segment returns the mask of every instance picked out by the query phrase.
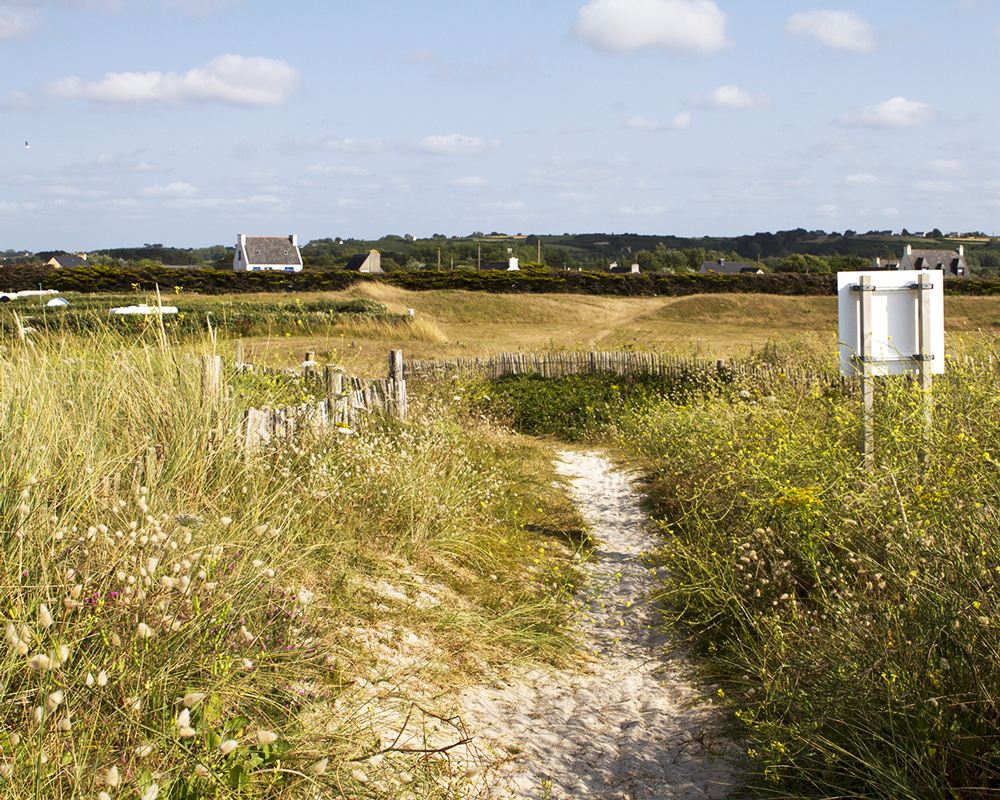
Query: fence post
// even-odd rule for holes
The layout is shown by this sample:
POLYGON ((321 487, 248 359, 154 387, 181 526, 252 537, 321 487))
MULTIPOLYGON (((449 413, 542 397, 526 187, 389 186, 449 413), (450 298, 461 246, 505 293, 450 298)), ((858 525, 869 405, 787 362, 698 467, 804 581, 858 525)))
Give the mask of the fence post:
POLYGON ((403 359, 401 350, 392 350, 389 354, 389 380, 393 395, 396 412, 400 419, 405 419, 407 412, 407 402, 406 383, 403 377, 403 359))

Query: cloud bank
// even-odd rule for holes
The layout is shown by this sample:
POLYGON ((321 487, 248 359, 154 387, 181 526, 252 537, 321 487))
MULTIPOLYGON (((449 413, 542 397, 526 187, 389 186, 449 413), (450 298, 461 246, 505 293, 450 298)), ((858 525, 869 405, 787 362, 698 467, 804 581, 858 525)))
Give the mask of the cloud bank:
POLYGON ((787 33, 814 39, 834 50, 865 52, 873 52, 877 46, 874 29, 869 23, 854 13, 829 10, 818 10, 814 11, 795 13, 789 19, 785 28, 787 33))
POLYGON ((0 6, 0 41, 16 39, 26 36, 34 30, 34 22, 30 15, 13 8, 0 6))
POLYGON ((75 75, 49 84, 45 88, 47 94, 53 97, 83 100, 100 104, 118 105, 147 104, 177 105, 191 103, 217 103, 240 106, 281 106, 301 82, 300 72, 282 60, 226 54, 216 58, 203 67, 193 69, 183 74, 154 72, 138 73, 108 73, 99 81, 87 82, 75 75))
POLYGON ((691 113, 686 111, 676 113, 670 121, 664 121, 652 119, 641 116, 634 116, 625 121, 621 126, 627 129, 642 131, 685 130, 689 128, 691 123, 691 113))
POLYGON ((427 136, 414 145, 416 150, 433 154, 455 156, 484 156, 495 150, 500 144, 499 140, 488 141, 480 138, 455 133, 446 135, 427 136))
POLYGON ((713 0, 592 0, 581 8, 573 34, 603 51, 622 54, 632 53, 648 48, 705 56, 719 52, 730 46, 725 31, 727 18, 713 0))

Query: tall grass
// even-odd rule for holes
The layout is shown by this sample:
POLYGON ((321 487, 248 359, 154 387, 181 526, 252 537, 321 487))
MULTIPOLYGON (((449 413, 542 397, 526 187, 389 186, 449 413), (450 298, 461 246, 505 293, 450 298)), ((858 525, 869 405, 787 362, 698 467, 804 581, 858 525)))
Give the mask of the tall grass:
POLYGON ((865 472, 858 454, 862 428, 860 401, 828 392, 777 388, 773 397, 703 399, 685 406, 667 402, 623 414, 617 424, 617 443, 650 471, 650 496, 668 539, 663 551, 671 572, 662 597, 707 660, 706 667, 723 687, 721 694, 745 726, 760 793, 784 797, 973 798, 1000 794, 1000 607, 1000 501, 1000 406, 993 369, 950 363, 947 377, 935 379, 933 441, 925 467, 917 461, 924 444, 919 390, 904 379, 886 380, 880 387, 876 407, 877 467, 865 472))
POLYGON ((449 797, 459 793, 466 766, 394 746, 410 722, 373 723, 381 703, 415 704, 466 680, 489 662, 565 658, 564 594, 572 584, 572 546, 532 531, 548 519, 557 532, 580 525, 556 494, 538 453, 482 419, 452 414, 439 399, 415 400, 412 423, 376 419, 358 435, 290 441, 260 453, 246 453, 239 438, 245 391, 202 397, 199 351, 170 346, 164 336, 133 340, 105 330, 85 339, 8 337, 0 341, 0 615, 7 643, 0 648, 0 796, 22 798, 133 797, 152 798, 328 796, 339 793, 369 796, 449 797))

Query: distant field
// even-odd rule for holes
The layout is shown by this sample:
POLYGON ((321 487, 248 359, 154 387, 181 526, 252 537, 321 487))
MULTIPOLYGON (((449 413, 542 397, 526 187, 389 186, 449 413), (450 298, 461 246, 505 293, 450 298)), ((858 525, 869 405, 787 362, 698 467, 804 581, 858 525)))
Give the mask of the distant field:
MULTIPOLYGON (((836 298, 732 295, 704 295, 675 298, 619 298, 577 295, 497 295, 456 291, 412 292, 372 283, 330 296, 341 298, 368 297, 388 305, 390 311, 406 314, 413 308, 415 321, 424 322, 413 335, 380 330, 376 336, 366 336, 360 331, 331 331, 327 336, 259 338, 245 342, 254 359, 270 363, 290 365, 300 362, 306 349, 316 351, 321 361, 340 361, 357 374, 381 374, 389 349, 402 349, 407 358, 449 358, 557 348, 612 349, 632 347, 708 357, 740 357, 768 346, 810 355, 815 360, 834 356, 837 339, 836 298)), ((959 338, 978 331, 991 337, 1000 333, 1000 298, 946 298, 946 326, 952 348, 961 346, 959 338)))

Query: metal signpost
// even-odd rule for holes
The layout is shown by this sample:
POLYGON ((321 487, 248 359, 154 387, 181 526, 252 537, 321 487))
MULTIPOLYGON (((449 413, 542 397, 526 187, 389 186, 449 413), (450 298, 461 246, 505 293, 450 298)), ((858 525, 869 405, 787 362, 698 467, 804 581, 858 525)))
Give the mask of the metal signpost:
POLYGON ((862 446, 866 469, 874 465, 873 407, 874 403, 874 378, 882 376, 916 374, 922 394, 924 443, 919 456, 924 462, 932 431, 932 374, 944 372, 943 284, 945 275, 940 271, 919 271, 906 270, 887 272, 846 272, 838 274, 838 304, 841 376, 860 376, 864 408, 864 428, 862 446))

